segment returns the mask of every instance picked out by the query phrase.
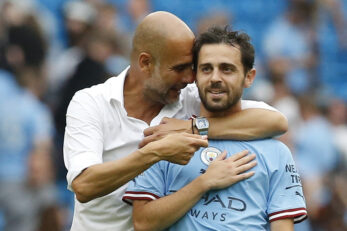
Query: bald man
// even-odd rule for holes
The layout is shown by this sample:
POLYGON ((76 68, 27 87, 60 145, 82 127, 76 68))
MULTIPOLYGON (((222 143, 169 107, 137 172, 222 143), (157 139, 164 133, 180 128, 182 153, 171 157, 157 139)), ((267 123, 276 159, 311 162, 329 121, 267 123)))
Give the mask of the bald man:
MULTIPOLYGON (((133 47, 131 55, 131 65, 118 76, 111 78, 104 83, 77 92, 71 101, 67 113, 64 146, 64 159, 68 172, 67 176, 68 188, 75 193, 75 209, 71 231, 100 230, 118 230, 122 231, 133 230, 131 215, 131 206, 121 201, 128 182, 155 163, 162 160, 183 165, 187 164, 196 150, 208 146, 207 137, 192 133, 197 131, 188 119, 194 114, 199 115, 200 102, 197 89, 193 81, 191 49, 194 41, 194 35, 185 23, 172 14, 165 12, 156 12, 145 17, 136 30, 133 40, 133 47), (141 144, 142 148, 138 148, 145 128, 149 137, 141 144), (167 134, 171 130, 175 130, 166 136, 157 134, 167 134), (148 127, 156 125, 154 130, 148 127), (165 116, 164 122, 160 123, 165 116)), ((285 117, 266 104, 252 101, 244 101, 242 105, 243 110, 231 117, 217 121, 208 117, 210 123, 209 137, 243 138, 254 139, 285 132, 287 124, 285 117)), ((241 172, 237 179, 245 179, 251 175, 241 172)), ((252 159, 245 156, 245 165, 252 159)), ((251 167, 244 166, 245 171, 251 167)))

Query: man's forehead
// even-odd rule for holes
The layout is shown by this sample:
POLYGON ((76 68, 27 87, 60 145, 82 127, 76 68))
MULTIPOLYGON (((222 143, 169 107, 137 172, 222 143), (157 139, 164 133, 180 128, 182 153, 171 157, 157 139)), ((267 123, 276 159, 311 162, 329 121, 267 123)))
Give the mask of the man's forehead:
POLYGON ((188 50, 189 51, 184 52, 184 50, 180 50, 182 51, 173 52, 166 55, 168 56, 164 56, 164 60, 165 58, 167 62, 168 62, 170 66, 188 65, 191 65, 193 59, 192 52, 188 50))
POLYGON ((222 43, 220 44, 206 44, 202 46, 200 51, 199 54, 199 63, 232 63, 241 64, 241 53, 239 48, 237 47, 222 43))

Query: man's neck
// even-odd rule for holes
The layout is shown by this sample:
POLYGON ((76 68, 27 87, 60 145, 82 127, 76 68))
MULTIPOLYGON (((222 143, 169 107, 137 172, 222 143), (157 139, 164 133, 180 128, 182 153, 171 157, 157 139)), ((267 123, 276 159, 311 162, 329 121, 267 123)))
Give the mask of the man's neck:
POLYGON ((201 109, 200 114, 201 116, 213 118, 214 117, 223 117, 231 115, 242 110, 241 105, 241 100, 239 100, 235 105, 228 109, 223 111, 216 112, 212 112, 208 110, 201 104, 201 109))
POLYGON ((123 92, 124 96, 124 107, 127 112, 128 116, 145 121, 148 124, 158 115, 160 111, 165 105, 155 102, 150 101, 144 97, 143 90, 143 83, 140 78, 136 79, 132 72, 128 72, 128 75, 125 80, 123 92))

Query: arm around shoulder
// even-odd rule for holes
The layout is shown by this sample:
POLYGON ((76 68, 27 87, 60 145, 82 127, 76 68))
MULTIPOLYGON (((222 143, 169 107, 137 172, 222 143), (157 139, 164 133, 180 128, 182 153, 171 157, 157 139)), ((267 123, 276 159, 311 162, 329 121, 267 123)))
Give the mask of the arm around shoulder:
POLYGON ((210 123, 209 134, 209 138, 222 139, 251 140, 258 139, 267 138, 271 137, 285 133, 288 129, 288 120, 283 114, 276 110, 270 110, 266 108, 247 108, 231 115, 227 117, 219 118, 209 118, 210 123))

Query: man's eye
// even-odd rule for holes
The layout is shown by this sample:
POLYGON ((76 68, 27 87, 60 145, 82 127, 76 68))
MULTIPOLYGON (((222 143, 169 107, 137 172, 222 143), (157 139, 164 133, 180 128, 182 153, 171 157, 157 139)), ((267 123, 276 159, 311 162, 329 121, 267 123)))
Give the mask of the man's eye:
POLYGON ((177 67, 174 69, 178 72, 180 72, 184 70, 185 68, 181 66, 177 67))
POLYGON ((205 66, 207 67, 202 67, 201 70, 203 72, 207 72, 211 71, 211 67, 205 66))
POLYGON ((226 72, 232 72, 233 71, 232 68, 228 67, 223 68, 223 71, 226 72))
POLYGON ((174 70, 174 71, 178 72, 182 72, 188 68, 191 68, 191 65, 179 65, 181 66, 177 66, 173 68, 174 70))

